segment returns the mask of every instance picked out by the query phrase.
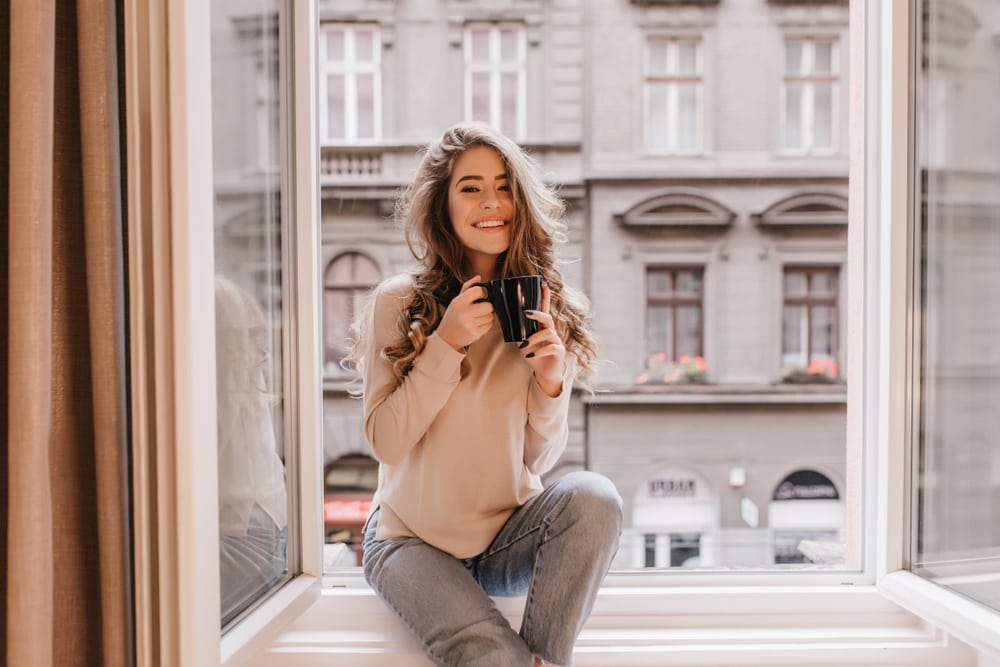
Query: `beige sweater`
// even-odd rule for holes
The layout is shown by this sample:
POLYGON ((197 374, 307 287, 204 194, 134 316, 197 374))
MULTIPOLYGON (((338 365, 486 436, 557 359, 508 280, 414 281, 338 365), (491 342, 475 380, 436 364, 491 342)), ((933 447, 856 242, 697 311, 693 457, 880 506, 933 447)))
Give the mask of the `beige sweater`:
POLYGON ((400 386, 384 397, 394 378, 387 364, 379 358, 378 351, 399 338, 397 318, 413 289, 409 275, 400 275, 378 286, 362 367, 365 386, 365 433, 380 464, 379 483, 373 507, 380 507, 377 539, 413 535, 461 559, 483 552, 515 509, 542 490, 540 475, 552 467, 565 448, 568 435, 567 413, 576 361, 568 353, 562 392, 553 399, 541 391, 515 343, 505 343, 496 317, 492 328, 462 355, 433 333, 400 386), (471 371, 460 381, 460 363, 467 354, 471 371))

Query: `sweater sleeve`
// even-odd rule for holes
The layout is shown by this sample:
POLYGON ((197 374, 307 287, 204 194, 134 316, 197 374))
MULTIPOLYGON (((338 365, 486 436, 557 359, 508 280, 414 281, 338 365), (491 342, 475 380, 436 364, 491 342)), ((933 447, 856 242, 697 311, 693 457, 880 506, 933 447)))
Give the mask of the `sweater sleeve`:
POLYGON ((366 325, 367 342, 362 363, 364 386, 364 418, 365 432, 377 460, 388 465, 398 465, 421 439, 460 381, 460 365, 464 355, 454 350, 435 333, 428 337, 425 347, 416 358, 410 371, 399 385, 390 390, 395 383, 395 378, 388 363, 381 358, 381 351, 398 339, 398 315, 406 305, 410 291, 408 280, 400 289, 401 281, 380 285, 376 292, 370 319, 366 325))
POLYGON ((561 392, 556 398, 546 395, 533 378, 530 382, 527 399, 527 421, 525 429, 524 463, 530 472, 540 475, 547 471, 554 465, 565 449, 568 441, 568 413, 573 380, 576 368, 576 358, 571 354, 567 354, 561 392))

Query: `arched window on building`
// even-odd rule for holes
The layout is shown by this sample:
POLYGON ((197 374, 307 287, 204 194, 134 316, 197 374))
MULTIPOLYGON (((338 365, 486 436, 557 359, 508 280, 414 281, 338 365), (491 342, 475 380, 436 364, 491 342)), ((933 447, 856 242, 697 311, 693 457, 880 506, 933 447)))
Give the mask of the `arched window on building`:
POLYGON ((350 326, 354 319, 362 297, 381 279, 381 273, 376 263, 367 255, 357 252, 346 252, 335 257, 326 268, 324 275, 324 367, 326 375, 339 372, 339 365, 346 355, 349 349, 350 326))
POLYGON ((636 491, 631 526, 623 537, 623 551, 633 567, 642 568, 663 567, 689 567, 714 563, 705 559, 703 538, 719 528, 719 504, 717 494, 699 473, 685 468, 668 468, 659 470, 644 480, 636 491))

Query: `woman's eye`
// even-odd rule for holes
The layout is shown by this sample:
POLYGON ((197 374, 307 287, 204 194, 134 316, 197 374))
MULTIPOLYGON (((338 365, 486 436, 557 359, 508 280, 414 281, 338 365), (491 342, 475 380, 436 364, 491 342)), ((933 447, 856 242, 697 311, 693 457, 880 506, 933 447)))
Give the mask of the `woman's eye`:
POLYGON ((498 189, 505 192, 510 192, 511 190, 511 186, 509 185, 500 185, 498 189))
POLYGON ((478 192, 479 188, 475 186, 466 186, 461 189, 461 192, 478 192))

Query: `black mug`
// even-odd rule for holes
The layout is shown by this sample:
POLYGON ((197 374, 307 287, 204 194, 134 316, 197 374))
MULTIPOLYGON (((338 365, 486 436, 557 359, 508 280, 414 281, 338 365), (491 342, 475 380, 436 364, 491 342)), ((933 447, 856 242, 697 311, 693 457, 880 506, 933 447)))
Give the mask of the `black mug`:
POLYGON ((526 340, 539 329, 538 322, 523 315, 525 310, 540 310, 542 294, 542 277, 537 275, 502 278, 475 284, 486 289, 487 296, 484 300, 492 304, 500 322, 505 342, 520 342, 526 340))

